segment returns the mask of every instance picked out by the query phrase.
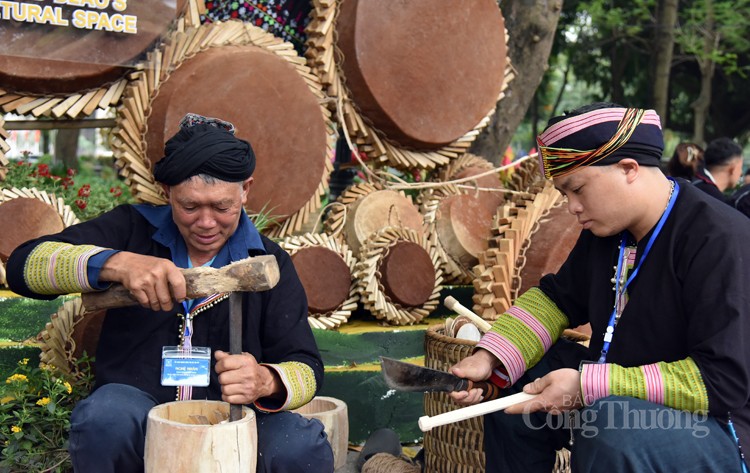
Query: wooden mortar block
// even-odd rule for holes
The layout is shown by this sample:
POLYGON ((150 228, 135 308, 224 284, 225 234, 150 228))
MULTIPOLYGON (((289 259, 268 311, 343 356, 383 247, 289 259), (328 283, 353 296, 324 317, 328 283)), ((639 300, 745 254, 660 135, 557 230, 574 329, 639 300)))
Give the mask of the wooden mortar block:
POLYGON ((148 415, 144 458, 146 473, 178 472, 183 473, 200 473, 220 471, 224 473, 255 473, 257 464, 257 431, 255 413, 249 408, 243 406, 242 412, 243 416, 239 421, 212 425, 197 425, 194 420, 198 415, 214 420, 218 409, 225 419, 229 414, 229 404, 220 401, 194 400, 192 401, 176 401, 158 405, 151 409, 148 415))
POLYGON ((305 417, 319 420, 323 425, 333 450, 334 460, 334 469, 337 470, 346 464, 349 433, 348 410, 347 404, 343 401, 332 397, 317 396, 307 404, 293 411, 302 415, 305 417))

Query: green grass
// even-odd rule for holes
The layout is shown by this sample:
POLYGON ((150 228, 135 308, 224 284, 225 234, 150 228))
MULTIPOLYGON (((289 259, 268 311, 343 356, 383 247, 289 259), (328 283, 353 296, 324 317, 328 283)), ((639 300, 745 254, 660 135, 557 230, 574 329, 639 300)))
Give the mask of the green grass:
POLYGON ((65 301, 72 297, 61 297, 51 301, 36 300, 20 297, 0 298, 0 340, 20 342, 35 337, 44 328, 46 323, 50 320, 50 316, 58 311, 65 301))

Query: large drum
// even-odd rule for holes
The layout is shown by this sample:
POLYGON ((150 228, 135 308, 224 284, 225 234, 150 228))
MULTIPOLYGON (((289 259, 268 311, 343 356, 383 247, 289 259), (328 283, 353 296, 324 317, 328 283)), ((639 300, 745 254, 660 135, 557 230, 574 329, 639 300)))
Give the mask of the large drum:
POLYGON ((280 244, 291 256, 296 271, 304 288, 308 304, 308 320, 312 328, 323 329, 334 329, 346 322, 357 305, 358 297, 355 291, 356 285, 353 275, 357 261, 348 246, 338 238, 332 237, 325 233, 319 234, 306 233, 298 236, 288 236, 280 244))
POLYGON ((257 161, 253 184, 246 207, 249 213, 263 213, 274 221, 266 234, 282 237, 299 230, 319 206, 331 168, 329 157, 333 150, 333 136, 329 113, 322 104, 322 88, 292 46, 251 25, 232 21, 227 23, 207 25, 172 35, 143 68, 146 72, 126 89, 119 113, 113 148, 133 193, 140 200, 156 203, 164 202, 164 197, 152 174, 153 165, 162 157, 165 141, 176 132, 179 121, 188 112, 219 118, 234 123, 238 137, 248 140, 254 149, 257 161))
POLYGON ((332 96, 340 101, 346 133, 372 159, 397 166, 433 168, 446 163, 466 150, 478 132, 486 123, 511 76, 508 66, 504 20, 495 0, 473 1, 470 8, 453 8, 438 0, 417 0, 406 2, 387 2, 347 0, 343 2, 316 2, 316 17, 308 27, 308 57, 332 96), (330 29, 334 21, 335 32, 330 29))
POLYGON ((136 60, 167 32, 174 20, 184 11, 187 0, 177 0, 154 2, 118 0, 104 0, 67 2, 44 0, 31 2, 5 2, 0 9, 3 13, 0 27, 0 88, 29 93, 46 94, 68 93, 100 86, 123 76, 130 71, 136 60))
POLYGON ((63 198, 57 198, 35 188, 29 189, 0 189, 0 228, 4 228, 0 235, 0 286, 6 285, 5 265, 12 251, 28 240, 42 236, 56 233, 73 224, 78 223, 78 219, 70 207, 64 203, 63 198))

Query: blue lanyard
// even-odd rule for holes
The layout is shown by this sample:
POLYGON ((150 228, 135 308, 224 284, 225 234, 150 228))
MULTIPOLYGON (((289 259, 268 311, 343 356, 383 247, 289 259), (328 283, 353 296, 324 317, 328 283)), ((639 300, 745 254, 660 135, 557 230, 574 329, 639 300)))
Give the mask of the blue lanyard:
POLYGON ((660 233, 668 217, 671 212, 680 190, 679 185, 676 181, 670 179, 674 187, 673 191, 666 208, 661 217, 645 248, 642 256, 634 271, 629 276, 624 286, 620 284, 623 268, 623 258, 627 240, 626 232, 622 232, 615 281, 616 286, 614 307, 604 337, 604 341, 600 357, 597 363, 606 363, 606 358, 618 319, 622 312, 620 301, 630 284, 635 278, 648 255, 657 237, 660 233))

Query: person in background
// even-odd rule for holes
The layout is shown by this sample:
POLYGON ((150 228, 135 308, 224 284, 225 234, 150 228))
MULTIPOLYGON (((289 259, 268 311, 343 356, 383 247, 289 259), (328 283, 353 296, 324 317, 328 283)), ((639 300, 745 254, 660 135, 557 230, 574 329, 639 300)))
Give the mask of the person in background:
POLYGON ((750 218, 750 168, 744 173, 743 185, 733 193, 730 199, 730 203, 738 210, 750 218))
POLYGON ((729 197, 724 194, 725 191, 733 189, 737 184, 742 172, 742 148, 734 141, 725 137, 721 137, 710 142, 704 153, 704 167, 697 171, 693 183, 700 189, 719 200, 731 205, 729 197))
MULTIPOLYGON (((618 473, 651 471, 742 472, 745 466, 740 447, 750 436, 750 301, 750 220, 683 180, 668 179, 660 170, 663 142, 660 120, 656 112, 597 102, 551 120, 538 140, 542 172, 567 199, 569 212, 577 217, 583 231, 558 273, 543 276, 538 286, 521 294, 478 343, 473 353, 450 368, 453 374, 476 381, 505 378, 506 394, 522 391, 537 397, 484 417, 487 472, 551 472, 557 448, 570 448, 572 471, 618 473), (592 336, 588 347, 560 339, 563 329, 591 322, 592 336)), ((481 402, 481 389, 450 393, 455 402, 466 404, 481 402)))
POLYGON ((244 209, 253 179, 256 158, 249 143, 236 137, 232 123, 189 113, 181 122, 179 131, 166 142, 164 157, 154 167, 154 178, 163 185, 168 205, 122 205, 94 219, 65 229, 60 233, 25 242, 12 253, 7 264, 7 280, 12 291, 30 298, 53 299, 60 294, 96 291, 120 282, 141 305, 107 310, 96 353, 96 384, 92 393, 77 405, 72 414, 69 448, 76 473, 135 473, 143 470, 147 416, 152 406, 176 400, 209 399, 251 406, 256 412, 258 443, 258 472, 333 472, 333 454, 322 424, 289 411, 310 402, 322 384, 323 364, 307 320, 307 305, 304 289, 286 252, 255 229, 244 209), (229 294, 223 293, 196 300, 186 300, 186 281, 179 268, 206 266, 217 268, 248 257, 267 254, 276 256, 281 279, 271 291, 242 293, 242 354, 229 354, 229 294), (200 383, 185 378, 174 384, 164 362, 175 348, 206 374, 200 383))
POLYGON ((678 178, 677 177, 685 179, 689 181, 693 180, 697 169, 703 166, 704 154, 703 149, 693 143, 684 142, 677 145, 672 156, 667 165, 667 176, 678 178))

